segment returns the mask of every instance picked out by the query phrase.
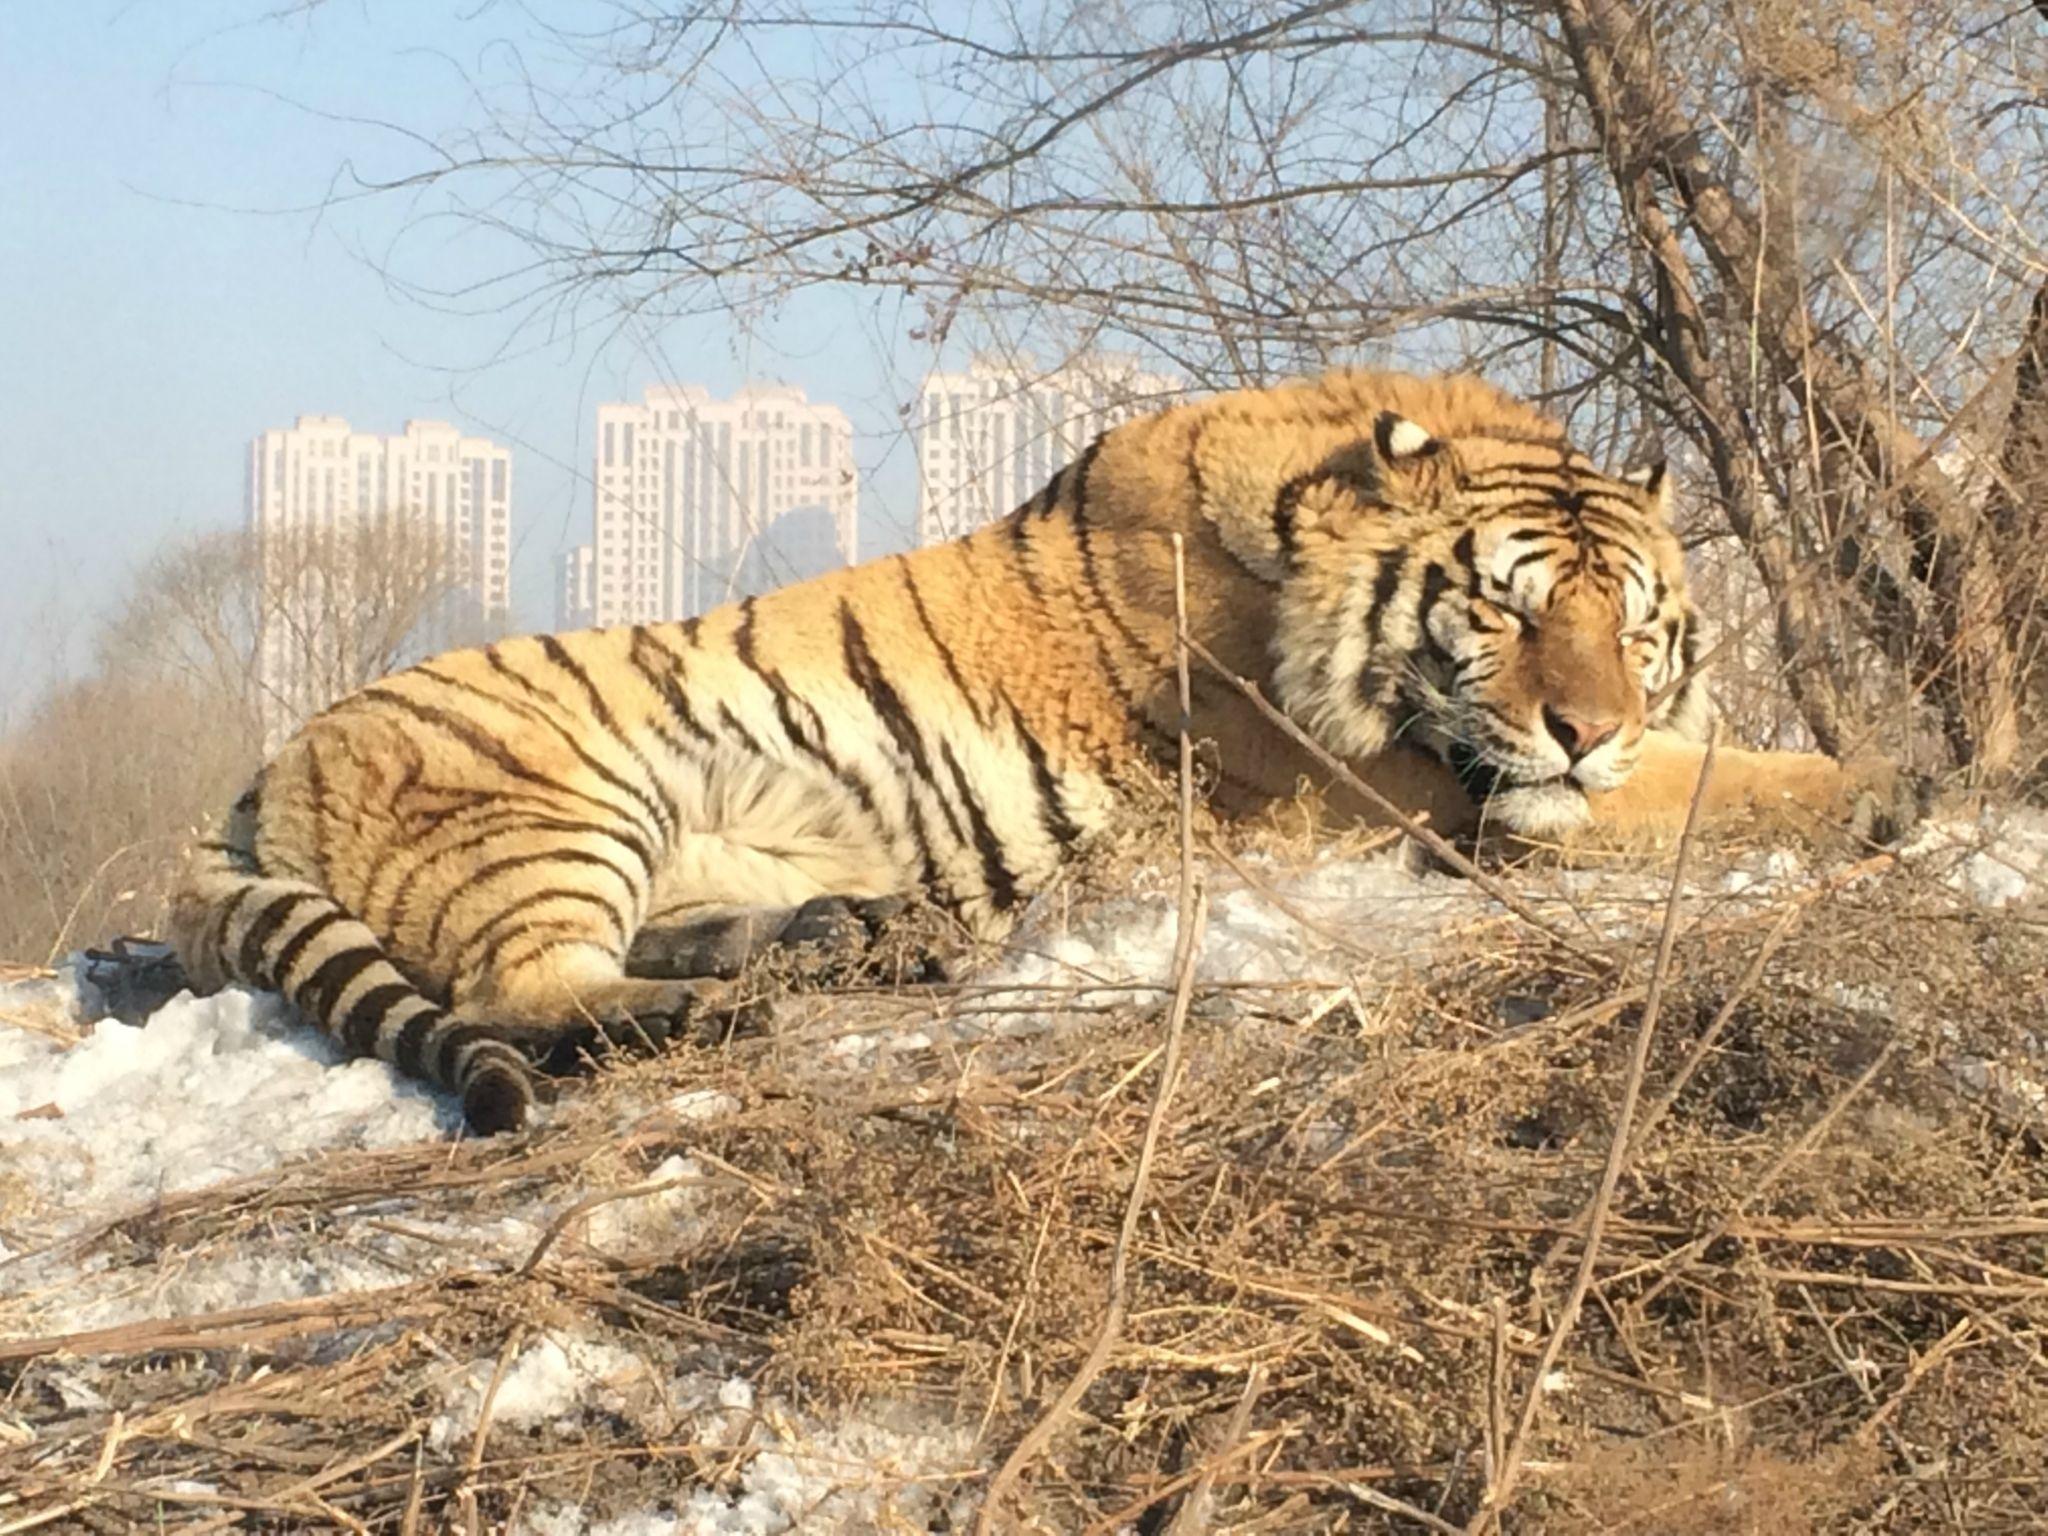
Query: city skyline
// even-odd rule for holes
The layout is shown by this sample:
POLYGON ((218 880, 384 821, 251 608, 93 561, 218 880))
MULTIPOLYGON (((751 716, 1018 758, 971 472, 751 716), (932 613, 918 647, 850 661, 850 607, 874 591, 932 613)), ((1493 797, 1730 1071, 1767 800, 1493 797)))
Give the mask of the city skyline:
POLYGON ((922 546, 959 536, 1007 514, 1037 492, 1100 433, 1179 394, 1185 386, 1178 378, 1144 369, 1136 359, 1115 352, 1080 355, 1053 369, 1040 369, 1029 356, 975 356, 963 372, 931 371, 920 387, 913 425, 918 461, 917 545, 922 546))
POLYGON ((591 540, 559 557, 557 627, 680 619, 858 557, 859 475, 853 460, 851 421, 837 405, 810 400, 802 386, 748 381, 723 400, 698 383, 647 386, 640 402, 608 401, 597 406, 593 444, 591 540))
POLYGON ((511 452, 503 446, 444 421, 410 418, 395 435, 358 431, 341 415, 299 415, 292 427, 264 430, 249 442, 244 502, 246 525, 256 539, 259 568, 258 690, 267 736, 277 737, 360 682, 361 638, 345 630, 405 618, 408 648, 423 652, 502 631, 510 617, 511 452), (399 601, 423 606, 418 615, 378 613, 399 601), (419 564, 418 571, 392 569, 395 564, 419 564))
MULTIPOLYGON (((552 629, 681 618, 860 559, 863 483, 852 456, 853 429, 844 410, 797 385, 753 380, 720 397, 698 383, 646 385, 638 401, 599 401, 592 411, 589 535, 554 556, 552 629)), ((463 610, 440 623, 432 637, 451 643, 506 630, 513 610, 509 578, 511 449, 446 422, 411 418, 397 435, 358 431, 338 415, 301 415, 292 428, 267 430, 251 442, 245 502, 251 528, 304 528, 404 513, 461 554, 463 610)), ((1085 354, 1047 371, 1023 357, 973 356, 965 369, 932 368, 920 382, 910 416, 918 493, 912 547, 967 533, 1020 505, 1099 433, 1181 391, 1181 381, 1117 354, 1085 354)), ((275 661, 261 684, 284 720, 323 706, 332 687, 316 677, 285 678, 275 661)))

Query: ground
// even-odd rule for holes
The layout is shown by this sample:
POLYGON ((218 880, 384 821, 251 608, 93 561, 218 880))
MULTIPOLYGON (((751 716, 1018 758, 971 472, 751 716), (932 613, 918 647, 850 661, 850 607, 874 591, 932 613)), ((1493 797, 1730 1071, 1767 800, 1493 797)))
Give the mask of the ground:
POLYGON ((1181 1068, 1163 1100, 1157 1082, 1178 924, 1176 868, 1129 861, 1041 900, 1014 943, 950 985, 783 997, 764 1035, 629 1065, 569 1088, 527 1135, 466 1142, 454 1105, 371 1062, 346 1062, 271 997, 176 998, 137 1029, 104 1019, 74 968, 0 982, 0 1531, 199 1525, 506 1528, 558 1535, 966 1529, 997 1469, 1083 1366, 1122 1250, 1130 1289, 1099 1374, 1018 1474, 1006 1509, 1037 1530, 1460 1529, 1505 1495, 1509 1530, 2026 1530, 2048 1518, 2038 1447, 2048 1439, 2048 1164, 2043 1145, 2048 965, 2032 887, 2048 860, 2048 823, 2017 811, 1928 828, 1897 858, 1724 850, 1697 859, 1678 902, 1671 963, 1656 966, 1670 865, 1512 873, 1542 928, 1397 852, 1242 846, 1198 859, 1207 898, 1181 1068), (1582 1308, 1550 1358, 1639 1040, 1642 1089, 1582 1308), (1148 1123, 1157 1136, 1134 1226, 1119 1240, 1148 1123))

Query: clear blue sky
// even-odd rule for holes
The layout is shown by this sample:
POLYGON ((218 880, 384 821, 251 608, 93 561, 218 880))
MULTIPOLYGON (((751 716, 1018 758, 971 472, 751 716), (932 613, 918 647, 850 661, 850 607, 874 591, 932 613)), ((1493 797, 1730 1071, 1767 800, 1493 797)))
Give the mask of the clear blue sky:
POLYGON ((914 513, 907 448, 890 428, 919 363, 852 301, 812 300, 752 338, 707 321, 631 339, 605 324, 541 350, 499 357, 515 317, 439 315, 390 290, 377 266, 391 239, 412 227, 406 269, 459 281, 482 270, 473 244, 413 224, 414 208, 388 199, 310 213, 345 161, 388 171, 417 163, 391 135, 303 110, 439 129, 463 116, 451 59, 465 63, 524 23, 515 6, 332 0, 306 19, 260 21, 276 0, 0 0, 0 556, 0 718, 90 654, 92 633, 163 538, 240 521, 246 440, 303 413, 340 413, 362 430, 395 431, 408 416, 446 418, 515 449, 515 618, 530 626, 552 620, 552 556, 588 536, 587 442, 594 406, 666 377, 728 389, 748 376, 793 381, 847 409, 862 437, 864 554, 892 545, 914 513))

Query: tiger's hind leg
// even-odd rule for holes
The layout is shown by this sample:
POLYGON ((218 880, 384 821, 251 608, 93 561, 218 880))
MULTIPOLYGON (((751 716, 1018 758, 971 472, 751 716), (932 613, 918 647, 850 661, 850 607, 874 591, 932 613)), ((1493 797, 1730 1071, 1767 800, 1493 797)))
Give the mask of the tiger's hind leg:
POLYGON ((897 925, 913 909, 912 899, 903 896, 867 897, 817 896, 794 906, 730 908, 675 922, 655 921, 637 932, 627 952, 624 966, 629 977, 662 979, 731 978, 758 964, 774 966, 802 985, 828 987, 866 978, 906 981, 936 980, 943 970, 937 955, 897 925))
POLYGON ((731 983, 714 977, 659 979, 626 975, 614 944, 590 938, 571 939, 557 932, 537 934, 528 952, 457 988, 450 1013, 489 1031, 521 1051, 543 1074, 562 1075, 579 1071, 588 1061, 615 1054, 652 1055, 680 1038, 721 1037, 744 1021, 744 1003, 731 983))

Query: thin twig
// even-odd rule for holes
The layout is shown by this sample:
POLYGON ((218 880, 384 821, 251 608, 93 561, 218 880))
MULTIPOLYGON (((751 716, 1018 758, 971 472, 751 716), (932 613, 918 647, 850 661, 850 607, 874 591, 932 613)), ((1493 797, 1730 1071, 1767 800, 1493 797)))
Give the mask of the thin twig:
POLYGON ((554 1245, 572 1223, 599 1207, 622 1200, 652 1196, 682 1185, 701 1185, 711 1182, 696 1175, 678 1175, 673 1177, 624 1188, 597 1192, 572 1204, 557 1217, 537 1241, 515 1274, 522 1278, 530 1277, 554 1245))
POLYGON ((1202 643, 1188 636, 1184 642, 1189 651, 1235 688, 1270 722, 1306 751, 1341 783, 1363 798, 1392 823, 1533 928, 1585 960, 1608 970, 1615 964, 1612 958, 1577 942, 1552 925, 1496 877, 1487 873, 1434 829, 1406 811, 1366 781, 1280 709, 1267 700, 1256 684, 1225 667, 1202 643))
POLYGON ((1207 915, 1207 893, 1195 875, 1193 859, 1193 772, 1188 654, 1191 643, 1186 626, 1184 551, 1180 535, 1175 535, 1177 674, 1181 703, 1179 777, 1179 897, 1172 994, 1159 1074, 1111 1262, 1108 1308, 1087 1356, 1052 1405, 1005 1459, 988 1485, 976 1528, 980 1536, 992 1536, 1009 1492, 1024 1469, 1046 1448, 1100 1373, 1121 1333, 1128 1302, 1129 1265, 1149 1184, 1150 1173, 1179 1071, 1182 1035, 1193 992, 1194 975, 1207 915))
POLYGON ((482 1464, 497 1397, 505 1376, 523 1340, 524 1327, 515 1326, 504 1343, 495 1362, 492 1375, 481 1400, 477 1422, 466 1466, 467 1478, 473 1480, 482 1464))
POLYGON ((1223 1466, 1247 1436, 1252 1410, 1263 1387, 1264 1375, 1262 1365, 1254 1364, 1248 1372, 1244 1388, 1217 1442, 1216 1454, 1211 1457, 1167 1529, 1166 1536, 1200 1536, 1209 1529, 1213 1512, 1214 1485, 1223 1466))
POLYGON ((1715 747, 1711 738, 1703 757, 1676 854, 1675 865, 1643 1016, 1636 1032, 1605 1167, 1585 1220, 1585 1236, 1573 1285, 1536 1366, 1505 1451, 1481 1508, 1466 1528, 1474 1534, 1497 1526, 1500 1514, 1511 1499, 1533 1423, 1548 1379, 1574 1326, 1593 1278, 1608 1211, 1630 1149, 1632 1123, 1670 970, 1682 893, 1696 826, 1715 762, 1715 747))

